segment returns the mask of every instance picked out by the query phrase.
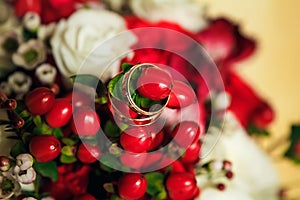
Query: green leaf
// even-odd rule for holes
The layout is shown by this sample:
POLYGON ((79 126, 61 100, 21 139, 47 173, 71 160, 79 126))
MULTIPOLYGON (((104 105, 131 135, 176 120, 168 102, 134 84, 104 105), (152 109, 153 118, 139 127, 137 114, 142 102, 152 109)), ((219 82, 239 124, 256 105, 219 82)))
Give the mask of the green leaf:
POLYGON ((113 194, 110 198, 110 200, 125 200, 123 199, 117 195, 115 194, 113 194))
POLYGON ((27 152, 23 142, 21 141, 17 141, 19 142, 16 142, 14 146, 11 148, 10 155, 13 157, 15 157, 22 153, 26 153, 27 152))
POLYGON ((53 128, 52 135, 59 139, 63 138, 63 133, 61 129, 59 128, 55 128, 54 130, 53 128))
POLYGON ((55 161, 50 161, 52 162, 47 162, 43 163, 35 162, 33 167, 34 167, 35 170, 42 175, 42 176, 47 177, 53 180, 53 181, 57 181, 58 179, 58 174, 57 165, 55 161))
POLYGON ((105 123, 104 132, 105 132, 107 136, 112 137, 119 137, 121 132, 121 131, 117 125, 115 124, 110 120, 108 121, 107 121, 106 125, 105 123))
POLYGON ((34 124, 38 127, 41 127, 43 124, 41 117, 41 116, 38 115, 34 117, 33 120, 34 124))
POLYGON ((147 193, 153 197, 155 198, 153 199, 161 200, 166 198, 167 197, 167 193, 164 186, 164 176, 162 173, 158 172, 149 172, 151 173, 147 173, 145 176, 147 180, 148 185, 147 188, 147 193))
POLYGON ((290 140, 290 145, 286 151, 284 155, 285 157, 290 159, 295 162, 295 163, 300 164, 300 157, 298 154, 297 156, 296 150, 295 150, 298 143, 299 141, 300 143, 300 125, 294 125, 291 127, 290 140))
POLYGON ((27 41, 31 39, 33 39, 37 38, 37 31, 32 31, 25 29, 23 29, 22 32, 24 40, 27 41))
POLYGON ((60 157, 60 161, 65 164, 70 164, 75 162, 78 160, 73 156, 69 156, 62 154, 60 157))
POLYGON ((131 69, 134 65, 129 63, 123 63, 122 65, 122 69, 123 73, 125 73, 131 69))
POLYGON ((62 144, 63 143, 68 146, 72 146, 76 144, 77 143, 73 140, 69 138, 62 138, 61 142, 62 140, 62 144))
POLYGON ((74 156, 73 149, 71 146, 64 146, 61 150, 61 152, 63 155, 70 156, 70 157, 74 156))
POLYGON ((45 124, 43 123, 41 126, 37 127, 36 126, 33 130, 33 133, 37 135, 51 135, 52 133, 52 129, 45 124))
POLYGON ((107 91, 105 86, 99 78, 95 76, 86 74, 79 74, 81 75, 77 75, 71 76, 71 78, 75 84, 76 82, 90 87, 95 88, 97 93, 99 97, 106 96, 107 91))
POLYGON ((268 136, 270 135, 268 131, 264 129, 261 129, 253 125, 252 124, 249 128, 248 126, 248 131, 251 135, 264 136, 268 136))
POLYGON ((124 75, 122 74, 118 74, 118 75, 114 77, 114 78, 109 81, 108 85, 108 89, 111 95, 116 98, 120 100, 122 99, 122 84, 123 80, 122 82, 124 75))
POLYGON ((106 191, 106 192, 111 193, 115 193, 114 187, 112 183, 105 183, 104 182, 103 187, 106 191))

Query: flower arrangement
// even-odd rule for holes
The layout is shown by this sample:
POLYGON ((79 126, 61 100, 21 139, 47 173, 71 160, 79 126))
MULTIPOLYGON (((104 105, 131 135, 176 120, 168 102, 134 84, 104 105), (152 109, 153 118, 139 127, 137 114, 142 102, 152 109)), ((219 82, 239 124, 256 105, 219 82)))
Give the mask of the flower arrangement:
POLYGON ((252 55, 256 47, 256 41, 242 33, 238 25, 226 18, 208 18, 202 4, 194 0, 149 0, 145 1, 135 0, 126 1, 118 0, 14 0, 0 3, 0 30, 0 82, 1 130, 10 140, 2 140, 1 149, 11 144, 7 149, 8 154, 0 156, 0 197, 6 199, 128 199, 194 199, 207 200, 222 199, 259 200, 278 199, 279 184, 276 171, 267 155, 257 147, 251 138, 252 134, 267 134, 267 126, 273 121, 274 113, 270 105, 253 90, 238 74, 236 64, 252 55))

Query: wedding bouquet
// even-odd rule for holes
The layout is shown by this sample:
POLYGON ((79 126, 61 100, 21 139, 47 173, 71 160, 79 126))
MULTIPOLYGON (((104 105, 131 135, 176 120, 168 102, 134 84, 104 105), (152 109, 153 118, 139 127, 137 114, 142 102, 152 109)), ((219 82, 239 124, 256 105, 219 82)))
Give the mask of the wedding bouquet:
POLYGON ((238 74, 237 64, 251 56, 256 48, 256 41, 242 33, 238 24, 226 18, 211 18, 205 14, 205 6, 195 0, 103 0, 13 0, 0 3, 0 95, 1 115, 0 198, 31 199, 127 199, 189 199, 212 200, 216 199, 263 200, 280 199, 278 177, 271 160, 255 143, 251 138, 253 134, 267 134, 267 126, 273 121, 274 113, 270 105, 253 90, 238 74))

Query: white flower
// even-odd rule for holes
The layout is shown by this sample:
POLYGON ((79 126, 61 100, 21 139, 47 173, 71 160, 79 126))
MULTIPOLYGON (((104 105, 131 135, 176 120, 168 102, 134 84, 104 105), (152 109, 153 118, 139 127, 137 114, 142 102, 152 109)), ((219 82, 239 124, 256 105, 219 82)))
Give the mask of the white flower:
POLYGON ((40 200, 55 200, 53 197, 49 196, 45 197, 44 197, 40 200))
POLYGON ((11 31, 7 32, 0 34, 0 55, 1 57, 7 55, 9 55, 17 50, 19 45, 18 36, 15 32, 11 31))
POLYGON ((17 166, 21 167, 20 168, 20 170, 26 170, 30 168, 33 164, 33 157, 29 154, 25 154, 25 153, 23 154, 19 154, 16 158, 16 162, 17 166))
POLYGON ((36 178, 36 174, 35 170, 31 167, 25 170, 21 170, 21 168, 17 165, 15 166, 13 171, 16 177, 16 180, 20 182, 21 183, 25 184, 29 184, 33 182, 36 178))
POLYGON ((23 18, 23 25, 27 30, 32 31, 36 31, 39 27, 41 23, 41 21, 40 17, 37 13, 33 12, 27 12, 23 18))
POLYGON ((199 1, 195 0, 146 0, 148 1, 142 0, 130 0, 130 6, 134 13, 141 18, 154 22, 163 21, 169 21, 178 24, 187 30, 193 32, 198 32, 206 26, 206 21, 203 16, 204 12, 203 6, 199 1))
POLYGON ((35 73, 37 77, 41 83, 50 85, 51 84, 54 82, 56 77, 57 71, 55 67, 48 63, 44 63, 37 68, 35 73))
POLYGON ((218 110, 224 110, 229 107, 229 106, 231 102, 231 98, 230 94, 224 91, 225 92, 221 92, 217 94, 214 94, 213 92, 212 97, 212 105, 213 109, 218 110))
POLYGON ((103 10, 81 9, 73 14, 67 21, 61 20, 58 24, 54 34, 51 40, 51 44, 55 60, 58 67, 62 74, 68 77, 77 73, 94 74, 92 75, 101 76, 102 81, 105 81, 109 78, 117 73, 119 69, 120 60, 126 56, 125 54, 129 52, 129 47, 137 40, 131 32, 119 35, 122 32, 126 30, 126 25, 124 19, 115 13, 109 11, 103 10))
POLYGON ((11 89, 17 94, 23 94, 29 91, 30 87, 32 83, 32 81, 31 77, 26 75, 25 73, 17 71, 18 72, 15 72, 8 77, 8 83, 11 89))
POLYGON ((4 76, 11 71, 12 71, 16 68, 15 67, 11 60, 11 54, 15 52, 17 49, 19 44, 18 40, 18 36, 16 32, 12 31, 8 31, 4 33, 0 33, 0 79, 3 75, 4 76))
POLYGON ((13 170, 14 174, 16 175, 16 179, 21 183, 26 184, 32 183, 36 178, 36 173, 34 169, 32 168, 33 162, 33 157, 29 154, 24 154, 26 153, 22 154, 21 154, 16 157, 16 165, 13 170))
MULTIPOLYGON (((212 131, 205 136, 202 148, 202 162, 205 163, 211 160, 228 160, 232 162, 232 170, 234 174, 234 178, 231 182, 230 188, 231 188, 240 193, 244 193, 251 197, 250 199, 261 200, 272 200, 276 199, 277 192, 279 187, 279 183, 277 173, 273 164, 268 155, 261 150, 252 139, 251 139, 232 113, 227 113, 225 125, 220 136, 218 131, 212 131)), ((233 198, 221 198, 223 196, 219 196, 220 198, 199 198, 202 200, 210 199, 208 200, 216 199, 242 199, 238 197, 233 198)), ((205 193, 202 193, 203 196, 205 193)))
POLYGON ((48 41, 52 36, 54 32, 56 27, 56 23, 52 22, 52 23, 45 25, 41 25, 38 30, 37 35, 39 40, 46 42, 48 42, 48 41))
POLYGON ((121 11, 123 6, 129 1, 126 0, 105 0, 104 2, 109 5, 109 8, 115 11, 121 11))
POLYGON ((0 33, 5 32, 11 30, 15 30, 18 25, 18 21, 14 13, 14 12, 13 8, 3 1, 0 1, 0 33))
POLYGON ((36 198, 30 197, 26 197, 21 200, 38 200, 36 198))
POLYGON ((45 47, 41 41, 40 40, 36 40, 32 39, 27 42, 20 45, 16 53, 14 53, 12 58, 14 63, 19 66, 24 68, 28 70, 31 70, 35 68, 35 67, 46 59, 46 51, 45 47))

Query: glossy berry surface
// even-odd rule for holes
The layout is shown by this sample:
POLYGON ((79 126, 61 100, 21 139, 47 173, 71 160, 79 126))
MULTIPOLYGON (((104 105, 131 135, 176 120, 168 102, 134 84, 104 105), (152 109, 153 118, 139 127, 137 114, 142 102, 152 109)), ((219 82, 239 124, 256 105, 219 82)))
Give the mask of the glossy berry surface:
POLYGON ((30 152, 35 158, 38 162, 48 162, 54 160, 60 153, 61 149, 61 145, 59 140, 55 137, 51 135, 40 135, 38 136, 34 136, 30 141, 29 148, 30 152))
POLYGON ((195 122, 191 121, 184 121, 182 122, 177 124, 171 133, 172 138, 173 137, 177 144, 178 144, 182 147, 186 147, 191 144, 195 142, 199 139, 200 135, 200 127, 195 122))
POLYGON ((55 96, 53 92, 48 88, 44 87, 39 87, 30 92, 25 98, 25 103, 29 112, 35 115, 41 115, 45 114, 50 111, 54 104, 55 100, 55 96))
POLYGON ((86 143, 86 144, 81 143, 78 148, 77 153, 77 157, 82 163, 86 163, 87 164, 92 163, 96 161, 100 158, 102 154, 100 148, 97 146, 93 146, 89 144, 86 143))
POLYGON ((129 167, 133 169, 140 169, 144 163, 146 159, 147 154, 141 153, 136 153, 124 152, 126 153, 122 153, 119 159, 120 159, 120 161, 124 166, 129 167))
POLYGON ((146 194, 147 185, 147 181, 145 177, 141 174, 135 173, 127 173, 129 174, 125 174, 119 179, 118 184, 118 192, 121 198, 128 200, 135 200, 139 199, 144 196, 145 192, 146 194))
POLYGON ((152 100, 161 100, 169 96, 169 95, 171 91, 173 82, 172 79, 171 75, 167 72, 158 68, 150 67, 144 70, 139 78, 137 82, 137 88, 139 93, 143 96, 152 100))
POLYGON ((92 95, 77 89, 74 89, 73 91, 67 94, 64 98, 68 99, 71 103, 72 102, 73 107, 79 107, 88 106, 92 106, 94 103, 94 97, 92 95))
POLYGON ((139 153, 147 151, 151 146, 152 138, 150 134, 148 132, 146 128, 142 127, 132 127, 128 128, 124 131, 121 134, 120 138, 120 142, 123 148, 127 151, 133 152, 135 153, 139 153))
POLYGON ((176 173, 170 174, 166 181, 166 186, 168 193, 168 194, 171 199, 186 200, 192 199, 197 195, 198 191, 195 178, 189 173, 184 173, 186 172, 182 173, 176 173))
POLYGON ((200 141, 196 142, 195 142, 188 147, 185 152, 182 158, 181 157, 181 161, 185 164, 194 164, 199 161, 201 146, 201 145, 200 141))
POLYGON ((164 138, 164 131, 162 130, 156 133, 156 131, 151 132, 152 141, 150 147, 149 146, 149 151, 151 151, 157 149, 162 145, 164 138))
POLYGON ((98 131, 100 127, 100 120, 98 115, 94 110, 89 107, 82 107, 76 109, 73 115, 73 118, 71 122, 71 126, 74 133, 80 136, 90 136, 95 135, 98 131))
POLYGON ((170 94, 170 98, 168 102, 167 106, 171 108, 182 108, 190 105, 195 102, 196 96, 194 91, 190 86, 185 83, 181 81, 174 81, 172 90, 170 94))
POLYGON ((68 124, 72 116, 72 106, 68 100, 63 98, 59 99, 56 99, 52 108, 45 116, 45 119, 49 126, 53 127, 54 128, 62 127, 68 124))

